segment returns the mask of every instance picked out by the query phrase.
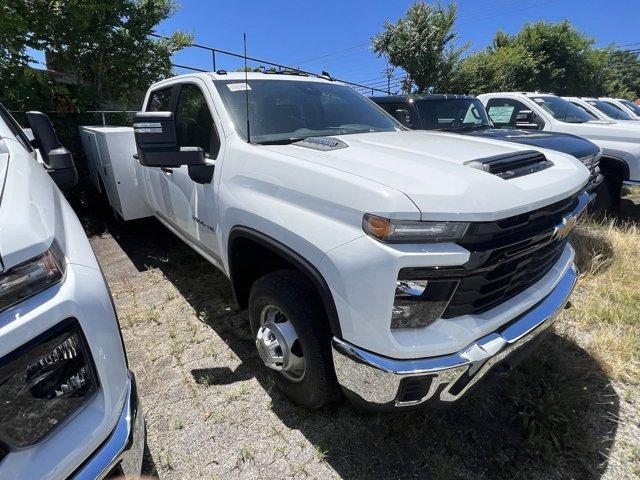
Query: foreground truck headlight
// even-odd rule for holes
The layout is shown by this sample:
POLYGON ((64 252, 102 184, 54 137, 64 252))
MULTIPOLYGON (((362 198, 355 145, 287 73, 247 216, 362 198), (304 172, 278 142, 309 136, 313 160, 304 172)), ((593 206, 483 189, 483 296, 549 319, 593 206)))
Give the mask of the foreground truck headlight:
POLYGON ((363 230, 369 235, 383 242, 396 243, 439 242, 451 242, 463 238, 470 224, 463 222, 439 222, 389 219, 371 214, 365 214, 363 218, 363 230))
POLYGON ((43 254, 33 258, 16 266, 11 268, 5 272, 0 274, 0 312, 19 302, 31 296, 36 294, 61 280, 64 275, 64 262, 60 260, 60 255, 55 253, 55 249, 53 248, 43 254))
POLYGON ((0 359, 0 403, 2 407, 0 414, 0 440, 16 447, 24 447, 37 442, 58 426, 70 415, 78 411, 97 389, 97 384, 84 338, 77 321, 72 318, 63 322, 0 359))

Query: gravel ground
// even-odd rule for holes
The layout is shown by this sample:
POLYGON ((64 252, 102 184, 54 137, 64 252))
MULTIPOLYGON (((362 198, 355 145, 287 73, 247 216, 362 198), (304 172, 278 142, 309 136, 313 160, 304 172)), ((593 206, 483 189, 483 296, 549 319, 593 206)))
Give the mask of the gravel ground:
POLYGON ((152 219, 123 224, 105 223, 102 216, 84 217, 83 222, 112 290, 123 331, 131 369, 135 372, 146 415, 148 434, 144 472, 165 479, 200 478, 434 478, 439 479, 462 478, 608 479, 637 478, 640 473, 640 402, 637 385, 612 384, 596 361, 580 345, 580 332, 557 332, 549 334, 542 346, 511 375, 483 386, 462 402, 446 410, 423 409, 395 414, 371 414, 357 410, 344 400, 319 411, 308 411, 291 404, 277 391, 261 367, 249 334, 246 313, 237 311, 226 277, 152 219))

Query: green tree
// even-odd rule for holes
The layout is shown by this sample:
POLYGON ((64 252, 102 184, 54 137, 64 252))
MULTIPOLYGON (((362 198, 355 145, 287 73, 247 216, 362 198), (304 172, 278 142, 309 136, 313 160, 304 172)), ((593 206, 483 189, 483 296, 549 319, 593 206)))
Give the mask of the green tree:
POLYGON ((3 0, 0 19, 0 86, 3 90, 2 97, 13 108, 38 108, 47 107, 62 110, 101 106, 105 104, 127 106, 136 101, 150 83, 171 74, 171 54, 191 42, 191 37, 178 31, 168 39, 155 40, 149 37, 156 25, 173 14, 176 8, 174 0, 3 0), (45 52, 48 69, 64 73, 70 81, 61 84, 52 82, 50 76, 28 69, 29 49, 45 52))
POLYGON ((531 53, 521 46, 517 45, 509 45, 473 54, 464 59, 459 69, 457 77, 453 83, 456 92, 469 93, 479 93, 497 91, 530 90, 535 89, 532 79, 536 77, 538 72, 537 62, 531 53))
POLYGON ((426 4, 422 1, 416 3, 409 8, 404 16, 395 23, 386 22, 383 31, 373 38, 373 50, 379 56, 386 56, 390 63, 405 70, 411 82, 418 92, 437 91, 448 91, 455 79, 462 55, 468 46, 456 47, 458 35, 453 31, 456 18, 456 5, 452 4, 445 8, 438 5, 426 4))
POLYGON ((611 95, 635 98, 640 94, 640 64, 636 53, 623 51, 612 47, 601 49, 594 48, 594 40, 578 31, 569 22, 565 21, 557 23, 538 22, 526 25, 516 35, 509 35, 501 31, 497 32, 491 45, 486 49, 466 57, 462 62, 456 84, 467 86, 472 93, 506 90, 535 90, 555 93, 561 95, 596 96, 611 95))

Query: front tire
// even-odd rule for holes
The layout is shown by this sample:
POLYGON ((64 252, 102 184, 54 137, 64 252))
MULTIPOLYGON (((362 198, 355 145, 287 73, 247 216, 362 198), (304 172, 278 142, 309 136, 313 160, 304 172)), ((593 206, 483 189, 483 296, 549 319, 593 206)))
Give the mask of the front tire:
POLYGON ((298 404, 313 409, 317 409, 339 397, 340 393, 333 366, 331 350, 331 334, 324 309, 313 286, 305 276, 295 270, 281 270, 266 275, 255 282, 250 292, 249 305, 249 317, 253 334, 262 362, 276 385, 288 398, 298 404))
POLYGON ((622 178, 620 176, 617 172, 609 171, 604 173, 604 179, 598 189, 594 207, 595 207, 596 212, 603 213, 612 212, 616 210, 620 207, 621 197, 622 178))

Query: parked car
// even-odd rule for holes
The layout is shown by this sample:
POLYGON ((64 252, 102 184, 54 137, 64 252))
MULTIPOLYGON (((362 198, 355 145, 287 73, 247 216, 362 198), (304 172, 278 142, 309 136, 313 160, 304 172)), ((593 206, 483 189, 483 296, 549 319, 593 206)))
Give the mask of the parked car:
POLYGON ((627 100, 615 98, 606 97, 602 97, 598 99, 625 113, 635 120, 640 120, 640 115, 638 112, 638 106, 631 102, 627 100))
MULTIPOLYGON (((374 408, 397 408, 433 401, 451 402, 460 398, 494 367, 503 373, 511 369, 514 354, 547 329, 567 301, 576 279, 568 236, 588 202, 588 170, 573 157, 555 151, 536 152, 526 146, 438 132, 409 131, 356 91, 338 82, 292 74, 247 73, 216 72, 182 75, 153 84, 133 122, 138 162, 133 160, 137 191, 157 219, 229 277, 236 300, 248 313, 259 357, 277 385, 293 402, 315 409, 337 397, 341 388, 353 402, 374 408)), ((99 157, 113 167, 124 162, 99 157)))
POLYGON ((600 162, 600 168, 604 176, 604 180, 598 192, 597 205, 602 209, 619 207, 621 197, 634 203, 640 196, 640 132, 636 126, 618 123, 613 124, 609 122, 595 119, 581 108, 564 99, 551 94, 545 94, 534 92, 505 92, 478 95, 495 126, 502 127, 512 127, 554 132, 571 133, 590 140, 601 148, 603 152, 600 162))
POLYGON ((582 97, 562 97, 590 114, 595 119, 605 120, 613 123, 618 122, 623 123, 631 122, 640 125, 640 118, 635 119, 625 112, 613 106, 609 103, 596 98, 582 97))
POLYGON ((590 177, 586 189, 594 198, 598 187, 602 182, 603 178, 599 168, 599 161, 602 151, 598 146, 588 140, 569 134, 553 132, 537 132, 512 128, 494 128, 481 102, 472 95, 428 94, 417 94, 415 95, 398 95, 371 97, 372 100, 408 128, 414 129, 435 130, 524 144, 534 147, 555 150, 572 155, 582 162, 590 170, 590 177))
POLYGON ((620 98, 618 98, 614 99, 625 107, 636 116, 640 118, 640 105, 629 100, 620 98))
POLYGON ((36 112, 27 113, 34 137, 34 146, 10 114, 0 105, 0 405, 0 478, 17 479, 73 478, 90 479, 127 474, 135 476, 140 474, 144 440, 144 422, 137 396, 134 378, 128 369, 123 343, 107 284, 78 219, 56 184, 72 187, 76 177, 72 155, 60 144, 46 115, 36 112))

